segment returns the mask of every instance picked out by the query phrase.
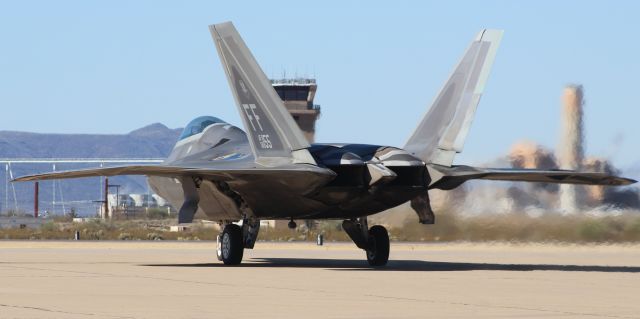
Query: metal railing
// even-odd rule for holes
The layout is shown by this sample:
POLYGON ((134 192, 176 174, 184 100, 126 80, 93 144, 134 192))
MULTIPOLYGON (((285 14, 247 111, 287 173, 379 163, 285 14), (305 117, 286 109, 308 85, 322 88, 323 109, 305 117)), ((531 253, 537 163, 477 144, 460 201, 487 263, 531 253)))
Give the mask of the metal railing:
POLYGON ((165 160, 161 158, 0 158, 0 163, 12 164, 25 163, 160 163, 165 160))

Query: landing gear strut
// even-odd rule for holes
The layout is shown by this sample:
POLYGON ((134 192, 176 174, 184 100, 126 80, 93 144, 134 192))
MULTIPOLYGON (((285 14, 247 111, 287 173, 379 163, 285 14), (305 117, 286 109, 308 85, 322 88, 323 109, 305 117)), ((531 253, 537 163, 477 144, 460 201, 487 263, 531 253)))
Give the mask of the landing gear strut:
POLYGON ((366 217, 363 217, 356 220, 347 220, 343 221, 342 226, 343 228, 356 245, 358 247, 366 251, 367 260, 371 266, 384 266, 388 261, 390 246, 388 232, 383 226, 378 225, 374 226, 369 229, 366 217))

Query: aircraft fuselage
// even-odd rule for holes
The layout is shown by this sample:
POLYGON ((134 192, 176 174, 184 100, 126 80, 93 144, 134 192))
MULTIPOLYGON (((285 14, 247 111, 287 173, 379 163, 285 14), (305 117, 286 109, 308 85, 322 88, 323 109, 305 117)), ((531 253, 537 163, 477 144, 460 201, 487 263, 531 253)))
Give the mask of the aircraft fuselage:
MULTIPOLYGON (((400 149, 389 146, 358 144, 314 144, 308 149, 318 166, 329 169, 336 174, 331 181, 306 172, 261 176, 255 176, 251 184, 230 180, 225 182, 205 180, 200 181, 197 189, 199 197, 198 210, 212 220, 241 220, 248 212, 255 217, 262 219, 342 219, 370 215, 402 204, 425 192, 428 186, 428 174, 422 161, 400 149)), ((165 163, 169 165, 210 165, 217 168, 226 166, 255 168, 256 164, 244 131, 226 122, 211 124, 198 133, 179 140, 165 163)), ((173 206, 179 208, 185 200, 179 179, 153 176, 148 181, 154 191, 171 202, 173 206)), ((303 166, 307 164, 289 164, 303 166)))

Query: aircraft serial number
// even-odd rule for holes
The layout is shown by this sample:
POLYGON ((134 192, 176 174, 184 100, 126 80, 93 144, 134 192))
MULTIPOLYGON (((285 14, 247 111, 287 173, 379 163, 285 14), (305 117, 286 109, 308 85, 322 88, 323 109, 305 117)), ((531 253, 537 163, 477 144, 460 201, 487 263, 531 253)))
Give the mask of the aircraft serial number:
POLYGON ((268 134, 260 134, 258 135, 257 135, 260 146, 263 149, 272 149, 273 147, 268 134))

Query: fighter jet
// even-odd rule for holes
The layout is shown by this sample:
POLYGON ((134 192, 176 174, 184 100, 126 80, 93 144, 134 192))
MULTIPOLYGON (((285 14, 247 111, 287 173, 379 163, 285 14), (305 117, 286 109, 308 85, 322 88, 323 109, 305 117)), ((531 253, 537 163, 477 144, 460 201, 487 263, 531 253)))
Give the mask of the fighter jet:
POLYGON ((369 227, 367 217, 408 202, 417 215, 419 223, 433 224, 435 220, 428 193, 432 189, 451 190, 472 179, 601 185, 629 185, 635 180, 603 174, 560 170, 500 169, 453 165, 454 156, 461 151, 490 71, 503 32, 499 30, 483 30, 475 37, 428 110, 402 148, 392 146, 342 143, 309 144, 232 23, 227 22, 210 26, 211 33, 243 123, 244 130, 215 117, 205 116, 197 118, 188 124, 166 161, 158 165, 110 167, 48 173, 21 177, 14 181, 23 181, 121 175, 146 175, 153 190, 179 208, 178 223, 190 223, 199 211, 222 226, 222 233, 218 236, 217 257, 226 265, 240 264, 245 249, 252 249, 256 243, 261 220, 343 220, 342 227, 357 246, 366 252, 366 258, 371 266, 384 266, 388 261, 390 245, 387 229, 379 225, 369 227))

